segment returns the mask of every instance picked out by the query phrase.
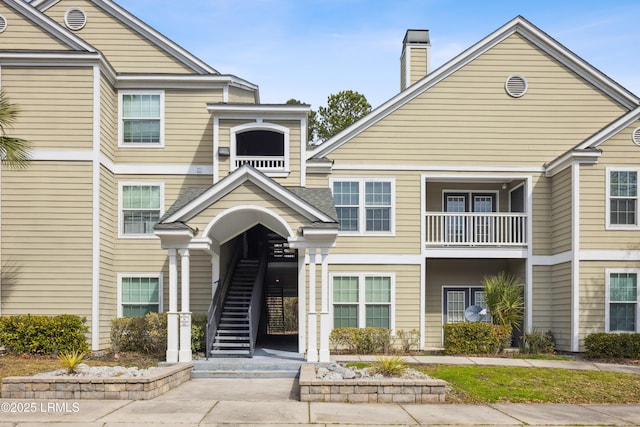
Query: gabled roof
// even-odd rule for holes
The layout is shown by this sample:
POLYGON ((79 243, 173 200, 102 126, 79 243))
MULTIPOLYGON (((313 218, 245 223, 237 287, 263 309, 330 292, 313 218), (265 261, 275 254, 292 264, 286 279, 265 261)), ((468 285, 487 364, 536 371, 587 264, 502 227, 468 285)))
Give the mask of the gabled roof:
POLYGON ((83 52, 96 53, 97 49, 70 31, 63 27, 40 11, 28 3, 22 0, 0 0, 6 5, 36 24, 44 31, 48 33, 53 37, 73 50, 83 52))
POLYGON ((184 224, 232 191, 248 182, 253 183, 267 193, 293 209, 312 223, 328 223, 337 225, 337 216, 330 190, 326 189, 287 188, 279 184, 256 169, 248 165, 244 165, 214 185, 207 187, 199 187, 186 190, 167 211, 157 224, 156 228, 165 228, 171 224, 184 224))
MULTIPOLYGON (((110 0, 88 0, 96 6, 103 10, 139 34, 153 44, 195 72, 202 74, 218 74, 220 73, 204 62, 148 25, 112 1, 110 0)), ((30 4, 34 7, 43 12, 62 0, 32 0, 30 4)), ((25 3, 21 0, 13 0, 16 1, 25 3)))
POLYGON ((640 119, 640 107, 638 107, 624 115, 587 139, 583 142, 575 147, 576 150, 592 149, 596 148, 604 142, 626 128, 634 122, 640 119))
POLYGON ((635 109, 640 103, 640 99, 635 95, 611 79, 521 16, 518 16, 506 24, 437 69, 430 73, 424 78, 381 105, 359 121, 348 127, 307 154, 307 159, 312 159, 324 157, 348 141, 444 79, 510 36, 516 33, 558 61, 627 109, 635 109))

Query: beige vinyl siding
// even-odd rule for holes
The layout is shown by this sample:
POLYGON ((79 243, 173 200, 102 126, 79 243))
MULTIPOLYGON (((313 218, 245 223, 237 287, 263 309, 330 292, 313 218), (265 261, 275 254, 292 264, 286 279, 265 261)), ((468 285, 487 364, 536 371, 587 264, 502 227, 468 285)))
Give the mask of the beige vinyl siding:
POLYGON ((532 300, 529 305, 532 311, 533 328, 542 332, 552 330, 553 318, 552 275, 551 266, 533 266, 533 270, 532 289, 533 293, 532 300))
POLYGON ((413 84, 426 76, 427 50, 424 48, 419 48, 411 47, 410 50, 410 56, 411 60, 410 69, 410 80, 409 85, 413 84))
POLYGON ((93 141, 93 71, 91 67, 78 68, 64 67, 57 68, 51 67, 2 67, 2 86, 11 100, 20 107, 19 118, 11 130, 14 134, 31 141, 35 150, 71 150, 92 149, 93 141))
POLYGON ((87 317, 89 327, 91 322, 92 280, 92 167, 90 162, 32 162, 28 169, 18 170, 2 169, 2 267, 3 271, 2 292, 2 315, 31 313, 51 315, 69 313, 87 317))
POLYGON ((102 10, 86 0, 61 1, 48 9, 45 13, 61 25, 65 27, 64 16, 67 10, 71 8, 81 8, 87 16, 87 22, 84 28, 73 32, 101 51, 112 66, 120 73, 187 73, 194 72, 152 43, 102 10))
POLYGON ((627 167, 631 170, 636 170, 640 165, 637 160, 640 155, 640 147, 634 144, 631 137, 633 130, 640 126, 640 121, 637 121, 598 147, 603 152, 596 166, 581 165, 580 169, 580 200, 581 204, 580 215, 580 243, 581 249, 600 249, 623 250, 636 249, 640 248, 640 232, 625 230, 607 230, 606 206, 609 202, 606 197, 607 173, 607 166, 616 167, 627 167))
POLYGON ((265 192, 254 184, 247 182, 216 201, 215 205, 206 209, 189 221, 189 225, 194 228, 198 228, 203 231, 211 221, 218 215, 228 209, 243 205, 260 206, 268 209, 276 215, 282 218, 294 232, 300 227, 308 224, 309 221, 279 200, 265 192))
MULTIPOLYGON (((212 300, 212 274, 211 255, 203 251, 191 250, 190 253, 190 308, 192 313, 207 313, 210 304, 212 300)), ((168 281, 165 287, 168 287, 168 281)), ((166 302, 168 308, 168 300, 166 302)))
POLYGON ((213 120, 206 108, 206 103, 216 99, 217 93, 197 90, 166 90, 165 95, 165 136, 164 147, 118 147, 116 158, 118 163, 148 164, 158 164, 211 165, 213 160, 213 120))
POLYGON ((230 85, 228 92, 229 99, 229 103, 243 103, 256 104, 256 96, 255 92, 231 86, 230 85))
POLYGON ((524 166, 541 166, 563 153, 624 113, 623 109, 597 90, 520 37, 514 34, 417 97, 390 114, 328 155, 337 164, 457 165, 524 166), (523 97, 516 99, 506 94, 504 87, 506 79, 515 72, 522 75, 528 80, 529 90, 523 97))
POLYGON ((117 93, 112 87, 109 81, 103 76, 101 76, 100 89, 100 121, 101 143, 100 147, 101 153, 111 161, 115 161, 115 152, 117 145, 117 119, 118 115, 117 98, 117 93))
POLYGON ((532 213, 533 255, 547 255, 551 253, 551 200, 552 184, 550 179, 545 178, 544 174, 534 175, 532 181, 533 190, 532 199, 532 213))
POLYGON ((572 169, 571 167, 564 170, 551 178, 552 183, 551 202, 551 236, 552 252, 556 254, 572 250, 572 216, 573 212, 572 195, 572 169))
POLYGON ((510 272, 518 276, 523 277, 524 260, 480 259, 427 259, 426 266, 426 309, 425 325, 426 329, 425 344, 427 348, 437 348, 442 347, 443 303, 443 287, 457 287, 482 286, 482 278, 489 275, 496 274, 502 271, 510 272))
POLYGON ((7 23, 7 28, 0 36, 0 41, 2 49, 13 50, 71 50, 68 46, 57 39, 36 25, 26 19, 23 15, 17 13, 3 2, 0 6, 0 13, 5 19, 7 23))
POLYGON ((563 351, 571 351, 571 325, 572 307, 571 296, 572 270, 571 263, 566 263, 558 264, 551 267, 552 283, 551 295, 553 316, 551 330, 554 336, 557 349, 563 351))
POLYGON ((100 301, 99 311, 100 317, 100 348, 110 347, 110 323, 117 313, 117 279, 114 267, 115 260, 114 247, 117 234, 117 187, 112 173, 104 167, 101 167, 100 174, 100 275, 100 291, 99 295, 100 301))

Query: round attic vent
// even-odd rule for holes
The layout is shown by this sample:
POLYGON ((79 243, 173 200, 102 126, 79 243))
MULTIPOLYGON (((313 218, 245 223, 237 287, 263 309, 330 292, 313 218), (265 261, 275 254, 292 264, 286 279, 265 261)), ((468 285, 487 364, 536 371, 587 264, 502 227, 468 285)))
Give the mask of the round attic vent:
POLYGON ((4 32, 6 30, 7 26, 7 21, 5 17, 1 15, 0 16, 0 33, 4 32))
POLYGON ((77 8, 73 8, 68 10, 65 14, 64 20, 67 27, 72 30, 76 31, 81 29, 86 25, 87 19, 85 12, 82 10, 77 8))
POLYGON ((632 133, 632 139, 635 144, 639 146, 640 146, 640 127, 637 127, 632 133))
POLYGON ((506 80, 505 87, 506 92, 511 96, 517 98, 523 96, 526 92, 528 87, 526 79, 520 75, 512 75, 506 80))

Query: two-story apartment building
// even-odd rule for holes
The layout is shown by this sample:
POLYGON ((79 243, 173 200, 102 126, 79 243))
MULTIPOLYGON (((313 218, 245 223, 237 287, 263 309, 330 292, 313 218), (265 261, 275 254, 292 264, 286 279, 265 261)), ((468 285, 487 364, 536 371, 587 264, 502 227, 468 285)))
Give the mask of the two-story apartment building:
POLYGON ((306 131, 309 106, 260 104, 258 86, 238 77, 221 74, 110 0, 1 0, 0 5, 0 86, 22 112, 12 132, 34 143, 33 162, 25 170, 2 169, 0 185, 1 315, 75 313, 88 318, 93 349, 108 347, 111 319, 166 310, 169 323, 167 361, 189 361, 191 312, 209 312, 208 347, 212 355, 252 352, 256 335, 270 320, 270 309, 259 311, 266 300, 298 296, 298 348, 310 361, 329 359, 329 330, 344 326, 375 326, 420 331, 420 349, 442 347, 442 324, 464 320, 465 307, 483 304, 482 277, 504 271, 521 277, 526 301, 525 329, 551 330, 560 350, 581 351, 584 337, 594 331, 640 331, 637 277, 640 271, 637 175, 640 170, 640 99, 603 74, 522 17, 517 17, 434 71, 429 69, 429 32, 409 29, 402 44, 400 92, 355 124, 313 149, 307 149, 306 131))

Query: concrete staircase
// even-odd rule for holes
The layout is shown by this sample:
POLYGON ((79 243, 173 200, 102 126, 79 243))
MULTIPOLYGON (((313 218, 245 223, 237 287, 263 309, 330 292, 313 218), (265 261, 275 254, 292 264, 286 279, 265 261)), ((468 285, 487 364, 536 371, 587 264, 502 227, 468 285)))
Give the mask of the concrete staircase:
POLYGON ((235 270, 223 307, 221 319, 211 348, 210 355, 217 358, 240 357, 252 357, 249 324, 249 307, 252 297, 253 287, 259 268, 259 260, 251 259, 242 259, 235 270))

